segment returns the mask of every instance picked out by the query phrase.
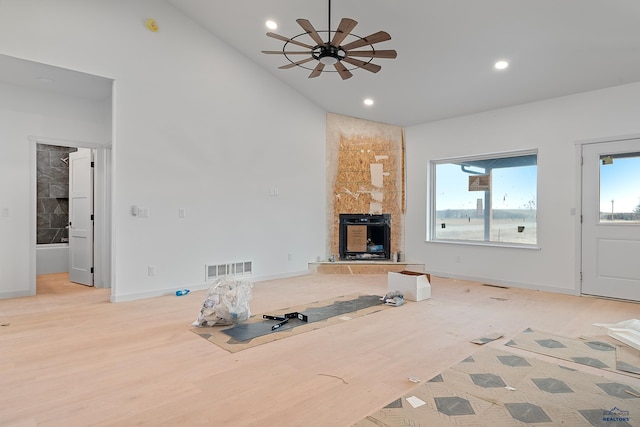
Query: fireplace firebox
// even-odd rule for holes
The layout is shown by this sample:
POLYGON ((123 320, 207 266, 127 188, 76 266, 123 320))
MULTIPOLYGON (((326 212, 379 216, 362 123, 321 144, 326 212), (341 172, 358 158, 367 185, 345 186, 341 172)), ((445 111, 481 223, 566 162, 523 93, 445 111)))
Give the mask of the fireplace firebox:
POLYGON ((390 260, 390 247, 391 221, 390 214, 380 214, 376 215, 368 214, 339 214, 339 254, 341 260, 390 260))

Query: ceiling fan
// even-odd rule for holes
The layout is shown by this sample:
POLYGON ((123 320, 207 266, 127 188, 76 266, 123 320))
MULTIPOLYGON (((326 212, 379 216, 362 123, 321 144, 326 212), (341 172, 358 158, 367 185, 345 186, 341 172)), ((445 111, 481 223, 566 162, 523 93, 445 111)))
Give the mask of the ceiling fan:
POLYGON ((387 59, 395 59, 397 55, 396 50, 376 50, 372 45, 392 39, 388 32, 380 31, 365 37, 361 37, 351 33, 357 24, 355 20, 344 17, 335 31, 331 31, 331 0, 328 0, 328 30, 317 31, 309 21, 302 18, 295 20, 305 32, 290 38, 269 32, 265 35, 285 42, 281 51, 262 51, 262 53, 284 55, 290 63, 279 67, 281 69, 288 69, 296 66, 312 70, 308 78, 318 77, 321 73, 334 70, 325 70, 325 66, 332 65, 343 80, 347 79, 353 76, 350 70, 361 68, 374 73, 380 72, 381 66, 371 62, 374 58, 387 59), (307 49, 305 50, 287 51, 289 43, 307 49), (305 43, 297 39, 306 35, 310 37, 315 44, 305 43), (297 61, 289 57, 297 55, 306 56, 306 58, 297 61), (319 33, 326 33, 326 42, 321 38, 319 33), (352 40, 346 44, 340 45, 350 36, 352 40), (354 50, 365 46, 369 48, 364 50, 354 50), (307 67, 308 63, 315 64, 312 68, 307 67), (368 60, 361 60, 355 58, 368 58, 368 60), (345 63, 353 67, 348 69, 345 63))

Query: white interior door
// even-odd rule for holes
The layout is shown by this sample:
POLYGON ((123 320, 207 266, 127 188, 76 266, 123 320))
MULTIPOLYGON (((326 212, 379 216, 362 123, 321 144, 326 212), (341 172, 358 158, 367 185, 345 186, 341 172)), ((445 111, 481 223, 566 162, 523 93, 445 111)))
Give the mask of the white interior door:
POLYGON ((586 144, 582 148, 583 163, 582 175, 582 293, 586 294, 640 301, 640 139, 628 139, 620 141, 586 144))
POLYGON ((93 184, 92 149, 79 148, 77 152, 70 153, 69 158, 69 281, 93 287, 93 184))

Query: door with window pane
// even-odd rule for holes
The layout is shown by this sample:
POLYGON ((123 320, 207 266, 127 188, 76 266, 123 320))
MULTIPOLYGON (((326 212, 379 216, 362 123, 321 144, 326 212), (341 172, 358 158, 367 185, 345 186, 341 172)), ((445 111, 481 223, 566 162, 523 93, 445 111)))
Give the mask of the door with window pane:
POLYGON ((582 173, 582 293, 586 294, 640 301, 640 138, 620 141, 586 144, 582 148, 583 165, 582 173))

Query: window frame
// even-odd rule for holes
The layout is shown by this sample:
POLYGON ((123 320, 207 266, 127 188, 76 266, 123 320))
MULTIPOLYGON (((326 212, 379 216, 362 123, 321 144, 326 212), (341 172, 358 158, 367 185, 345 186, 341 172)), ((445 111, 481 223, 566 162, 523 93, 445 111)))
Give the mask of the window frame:
POLYGON ((428 162, 427 185, 427 200, 426 237, 426 243, 439 243, 463 245, 518 248, 527 249, 540 249, 539 244, 539 222, 538 218, 539 204, 539 186, 538 149, 526 149, 520 150, 497 152, 481 154, 433 159, 428 162), (529 156, 536 155, 536 189, 535 193, 536 201, 536 243, 530 243, 502 242, 496 241, 474 240, 451 239, 436 238, 437 215, 436 214, 436 169, 437 165, 444 164, 497 159, 515 157, 529 156))
MULTIPOLYGON (((614 164, 614 160, 618 160, 632 158, 636 158, 640 159, 640 152, 634 151, 630 152, 607 154, 600 154, 599 160, 598 183, 599 207, 600 205, 599 213, 597 221, 598 225, 613 226, 637 226, 640 222, 640 212, 635 211, 627 212, 611 213, 612 217, 608 221, 605 217, 603 220, 603 214, 607 215, 609 214, 602 210, 603 198, 603 166, 614 164), (627 219, 623 218, 616 220, 614 215, 634 215, 636 218, 627 219), (605 163, 605 159, 609 158, 612 161, 609 163, 605 163)), ((638 209, 640 205, 639 203, 634 209, 638 209)))

